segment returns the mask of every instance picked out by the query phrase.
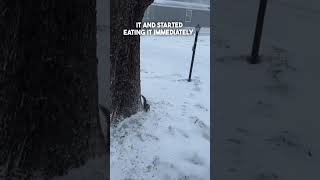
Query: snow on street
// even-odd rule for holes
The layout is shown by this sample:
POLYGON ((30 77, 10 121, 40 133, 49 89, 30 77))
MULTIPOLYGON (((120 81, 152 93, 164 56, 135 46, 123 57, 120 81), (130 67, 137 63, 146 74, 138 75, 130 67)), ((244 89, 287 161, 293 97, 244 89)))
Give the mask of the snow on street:
POLYGON ((210 180, 210 50, 210 36, 206 34, 201 34, 198 39, 197 49, 196 53, 191 82, 187 82, 192 52, 192 48, 194 40, 194 36, 145 36, 141 37, 141 76, 142 94, 146 97, 152 107, 149 112, 140 112, 126 119, 117 126, 111 129, 111 180, 149 180, 153 179, 160 180, 210 180))

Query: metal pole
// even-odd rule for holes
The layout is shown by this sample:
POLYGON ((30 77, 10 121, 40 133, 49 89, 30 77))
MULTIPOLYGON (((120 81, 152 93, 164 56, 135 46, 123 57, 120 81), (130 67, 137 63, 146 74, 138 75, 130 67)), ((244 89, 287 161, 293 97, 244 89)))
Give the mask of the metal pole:
POLYGON ((192 50, 193 52, 192 57, 191 64, 190 68, 188 81, 189 81, 190 83, 191 79, 192 72, 194 59, 196 48, 197 41, 199 30, 200 32, 200 27, 199 23, 196 27, 196 31, 194 44, 192 50))
POLYGON ((259 10, 257 18, 256 25, 255 34, 253 43, 251 56, 250 61, 251 64, 255 64, 259 63, 259 51, 261 39, 263 27, 265 14, 266 9, 267 5, 267 0, 260 0, 259 10))

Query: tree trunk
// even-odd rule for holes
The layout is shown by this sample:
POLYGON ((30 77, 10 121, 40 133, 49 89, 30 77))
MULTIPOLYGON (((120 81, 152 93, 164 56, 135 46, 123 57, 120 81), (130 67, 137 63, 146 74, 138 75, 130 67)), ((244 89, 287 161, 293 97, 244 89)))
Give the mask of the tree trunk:
POLYGON ((140 36, 123 36, 123 29, 135 29, 135 23, 142 21, 145 10, 154 0, 111 0, 111 76, 111 99, 112 103, 111 108, 111 112, 117 116, 127 117, 137 112, 141 108, 140 91, 140 36))
MULTIPOLYGON (((0 117, 0 179, 12 179, 14 175, 19 180, 39 178, 44 179, 49 179, 54 176, 66 174, 70 169, 83 166, 88 160, 96 158, 105 158, 106 148, 99 122, 98 115, 97 64, 96 53, 96 0, 57 0, 53 1, 43 0, 0 0, 0 117)), ((103 163, 98 169, 105 171, 107 165, 103 163)))

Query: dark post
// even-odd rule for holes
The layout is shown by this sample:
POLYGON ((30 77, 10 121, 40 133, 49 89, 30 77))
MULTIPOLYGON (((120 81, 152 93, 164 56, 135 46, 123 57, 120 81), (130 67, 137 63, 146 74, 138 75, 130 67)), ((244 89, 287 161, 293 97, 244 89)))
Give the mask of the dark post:
POLYGON ((267 0, 260 0, 259 10, 257 18, 256 25, 255 34, 253 43, 251 56, 250 61, 251 64, 255 64, 259 63, 259 52, 260 44, 262 33, 264 21, 264 18, 267 5, 267 0))
POLYGON ((193 52, 192 57, 191 64, 190 68, 188 81, 190 82, 191 81, 191 77, 193 65, 194 59, 196 48, 197 41, 198 35, 199 32, 201 27, 200 26, 199 24, 195 27, 196 31, 194 44, 192 50, 193 52))

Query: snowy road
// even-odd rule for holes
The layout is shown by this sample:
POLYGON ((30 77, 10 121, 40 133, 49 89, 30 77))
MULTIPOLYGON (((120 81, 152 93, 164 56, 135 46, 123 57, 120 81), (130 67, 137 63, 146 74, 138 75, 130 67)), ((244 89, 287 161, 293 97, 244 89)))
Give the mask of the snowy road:
POLYGON ((149 180, 153 179, 162 180, 210 180, 210 174, 210 75, 210 39, 208 35, 199 36, 193 71, 192 82, 186 82, 188 75, 193 46, 194 36, 170 36, 166 37, 147 36, 141 37, 141 76, 142 94, 145 95, 150 102, 151 108, 150 112, 141 112, 127 119, 118 126, 111 129, 111 180, 122 180, 126 179, 137 180, 149 180))

